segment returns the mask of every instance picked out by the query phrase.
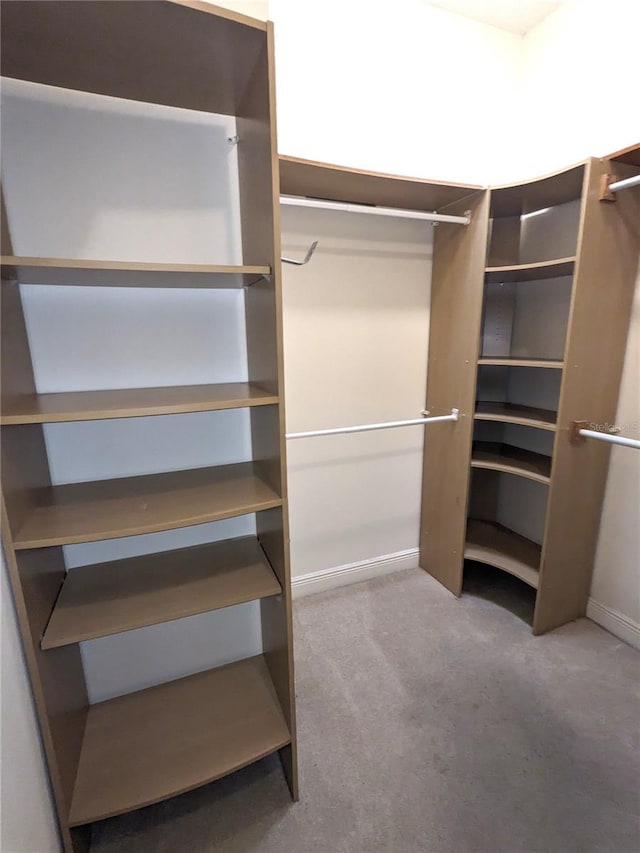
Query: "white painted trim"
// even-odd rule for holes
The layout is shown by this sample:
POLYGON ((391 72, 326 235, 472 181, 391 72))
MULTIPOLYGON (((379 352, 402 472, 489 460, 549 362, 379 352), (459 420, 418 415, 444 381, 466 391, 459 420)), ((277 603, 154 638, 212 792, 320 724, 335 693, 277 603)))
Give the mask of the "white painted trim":
POLYGON ((294 598, 322 592, 343 586, 357 583, 377 577, 417 567, 419 551, 415 548, 374 558, 292 577, 292 593, 294 598))
POLYGON ((590 598, 588 602, 586 615, 590 619, 617 637, 635 648, 640 649, 640 625, 625 615, 590 598))

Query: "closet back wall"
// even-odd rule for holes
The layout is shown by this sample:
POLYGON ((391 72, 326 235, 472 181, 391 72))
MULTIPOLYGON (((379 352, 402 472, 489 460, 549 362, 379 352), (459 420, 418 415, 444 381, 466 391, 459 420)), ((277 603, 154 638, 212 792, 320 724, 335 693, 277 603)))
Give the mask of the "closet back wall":
MULTIPOLYGON (((425 402, 433 228, 427 223, 340 212, 282 208, 283 254, 296 257, 303 255, 312 239, 320 242, 312 261, 304 267, 284 266, 285 376, 287 396, 287 432, 295 432, 419 417, 425 402)), ((288 457, 292 570, 296 592, 318 591, 337 567, 352 567, 360 580, 368 575, 417 565, 422 459, 423 426, 288 441, 288 457)), ((346 570, 342 582, 352 582, 355 574, 346 570)))

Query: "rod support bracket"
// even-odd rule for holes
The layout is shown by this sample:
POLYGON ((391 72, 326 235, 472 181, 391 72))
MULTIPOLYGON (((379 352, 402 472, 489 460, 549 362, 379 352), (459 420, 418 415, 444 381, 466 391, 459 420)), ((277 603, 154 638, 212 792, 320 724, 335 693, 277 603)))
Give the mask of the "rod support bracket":
POLYGON ((456 423, 459 419, 459 416, 460 412, 458 408, 452 408, 451 413, 452 417, 453 415, 453 419, 456 423))
POLYGON ((569 439, 571 444, 578 445, 585 443, 586 439, 585 437, 580 435, 580 429, 588 429, 588 422, 584 420, 575 420, 571 422, 569 430, 569 439))
POLYGON ((604 173, 601 177, 599 201, 604 202, 616 202, 616 196, 609 188, 611 184, 616 182, 617 179, 615 175, 608 173, 604 173))

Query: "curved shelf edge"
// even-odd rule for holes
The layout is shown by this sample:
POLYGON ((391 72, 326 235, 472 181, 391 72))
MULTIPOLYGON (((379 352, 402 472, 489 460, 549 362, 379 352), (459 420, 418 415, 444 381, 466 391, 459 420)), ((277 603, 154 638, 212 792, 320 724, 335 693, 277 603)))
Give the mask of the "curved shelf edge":
POLYGON ((69 818, 69 826, 79 826, 141 808, 210 783, 270 754, 290 743, 291 736, 263 656, 259 655, 99 703, 89 708, 69 818))
POLYGON ((282 590, 256 538, 249 536, 74 568, 68 571, 41 641, 41 649, 46 650, 159 624, 280 594, 282 590))
POLYGON ((15 550, 21 550, 110 539, 181 528, 274 508, 282 505, 282 499, 259 475, 253 462, 245 462, 212 467, 62 485, 50 487, 35 496, 37 501, 26 513, 24 521, 13 537, 15 550))
POLYGON ((550 485, 551 458, 543 454, 525 450, 508 444, 478 441, 474 443, 471 460, 471 467, 502 472, 526 478, 545 485, 550 485))
POLYGON ((464 551, 464 558, 493 566, 515 576, 536 590, 538 586, 541 547, 528 539, 495 523, 469 519, 464 551))

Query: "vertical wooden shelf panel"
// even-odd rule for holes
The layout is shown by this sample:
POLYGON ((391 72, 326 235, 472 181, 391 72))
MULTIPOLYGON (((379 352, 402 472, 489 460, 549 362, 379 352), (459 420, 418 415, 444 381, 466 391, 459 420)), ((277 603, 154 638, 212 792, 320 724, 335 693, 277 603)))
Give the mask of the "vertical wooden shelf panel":
MULTIPOLYGON (((547 520, 534 622, 534 633, 542 633, 585 615, 591 580, 611 446, 592 441, 578 446, 569 443, 569 431, 572 420, 614 423, 637 270, 640 245, 640 199, 635 189, 619 193, 614 203, 599 202, 601 178, 610 168, 608 161, 592 160, 587 169, 583 213, 578 247, 573 299, 569 321, 564 373, 558 416, 558 428, 554 451, 554 468, 549 497, 547 520)), ((616 163, 616 171, 623 177, 638 170, 616 163)))
POLYGON ((420 565, 457 596, 461 594, 466 523, 466 510, 475 401, 476 369, 479 348, 489 207, 488 192, 479 194, 448 207, 446 212, 459 215, 471 208, 471 223, 467 226, 442 224, 436 229, 431 291, 431 309, 427 393, 427 409, 434 414, 448 413, 453 407, 460 408, 460 420, 454 424, 441 424, 425 430, 420 545, 420 565))
POLYGON ((274 45, 273 24, 268 21, 266 44, 248 85, 238 113, 237 127, 241 142, 238 150, 244 262, 251 265, 256 258, 272 267, 273 275, 246 290, 245 311, 249 379, 279 397, 280 405, 261 412, 254 408, 251 413, 252 455, 262 478, 282 496, 282 506, 259 514, 256 521, 258 537, 283 591, 282 596, 261 599, 262 636, 264 657, 281 704, 290 733, 290 742, 280 750, 280 757, 293 799, 297 801, 299 794, 298 782, 292 611, 287 493, 282 310, 282 289, 280 259, 280 180, 277 150, 274 45))

